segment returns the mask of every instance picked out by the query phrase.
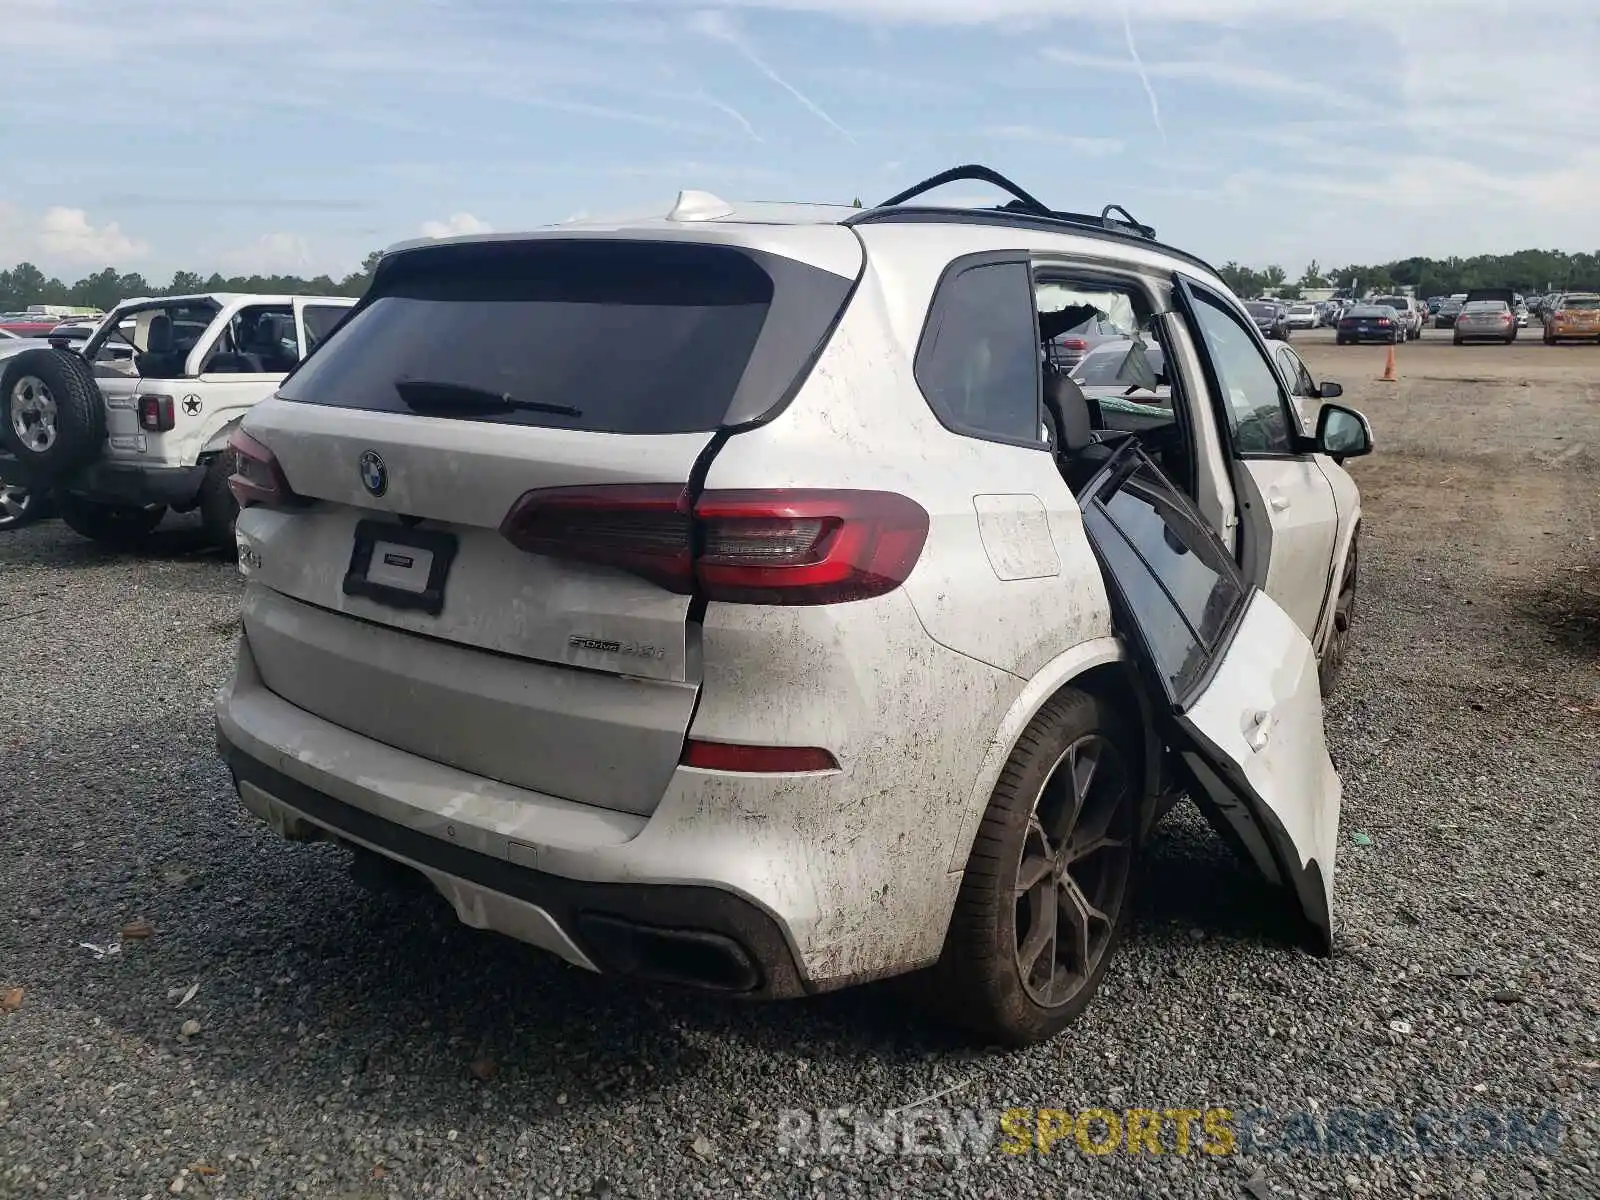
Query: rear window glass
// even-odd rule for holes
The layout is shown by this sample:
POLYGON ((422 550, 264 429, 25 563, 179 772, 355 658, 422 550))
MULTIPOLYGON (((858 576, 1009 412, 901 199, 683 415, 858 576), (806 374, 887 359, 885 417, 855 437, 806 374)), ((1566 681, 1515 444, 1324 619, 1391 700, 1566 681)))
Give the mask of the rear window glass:
POLYGON ((371 300, 338 326, 279 391, 285 399, 342 407, 601 432, 663 434, 712 431, 751 403, 739 397, 744 384, 762 391, 754 412, 770 409, 807 365, 848 292, 851 281, 801 264, 763 256, 771 272, 753 254, 722 247, 633 241, 553 240, 516 243, 488 242, 403 252, 379 275, 371 300))
POLYGON ((1579 296, 1567 296, 1562 304, 1562 308, 1569 310, 1591 310, 1600 308, 1600 296, 1593 295, 1579 296))

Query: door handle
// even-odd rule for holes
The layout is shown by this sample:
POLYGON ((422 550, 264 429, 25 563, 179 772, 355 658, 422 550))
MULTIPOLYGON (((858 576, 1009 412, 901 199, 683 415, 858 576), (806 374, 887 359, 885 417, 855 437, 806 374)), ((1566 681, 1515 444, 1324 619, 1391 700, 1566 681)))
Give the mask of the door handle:
POLYGON ((1269 504, 1271 508, 1277 511, 1283 511, 1290 507, 1291 502, 1289 498, 1281 494, 1274 494, 1269 499, 1269 504))
POLYGON ((1258 753, 1264 750, 1269 743, 1274 720, 1272 714, 1266 711, 1258 711, 1248 716, 1246 738, 1251 750, 1258 753))

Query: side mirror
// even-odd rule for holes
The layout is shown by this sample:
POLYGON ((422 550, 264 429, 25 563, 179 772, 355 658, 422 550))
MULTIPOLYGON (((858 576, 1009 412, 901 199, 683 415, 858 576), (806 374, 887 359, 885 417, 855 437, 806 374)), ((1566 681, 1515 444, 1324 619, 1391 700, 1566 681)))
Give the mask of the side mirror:
POLYGON ((1343 393, 1342 385, 1332 381, 1324 381, 1316 388, 1316 397, 1323 400, 1329 400, 1339 398, 1343 393))
POLYGON ((1346 458, 1363 456, 1372 453, 1373 439, 1369 423, 1361 413, 1341 405, 1327 404, 1319 412, 1314 442, 1316 452, 1325 454, 1342 463, 1346 458))

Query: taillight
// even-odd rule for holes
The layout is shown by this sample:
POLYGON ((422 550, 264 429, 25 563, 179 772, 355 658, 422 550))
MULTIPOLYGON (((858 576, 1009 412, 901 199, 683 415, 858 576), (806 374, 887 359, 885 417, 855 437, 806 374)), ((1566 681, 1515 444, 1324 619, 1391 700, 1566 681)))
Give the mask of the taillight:
POLYGON ((162 433, 171 431, 175 425, 175 410, 173 397, 165 395, 146 394, 138 396, 137 403, 139 426, 147 432, 162 433))
POLYGON ((928 514, 916 502, 894 493, 842 490, 708 491, 691 507, 683 488, 676 485, 615 485, 534 490, 519 498, 501 525, 501 534, 520 549, 541 555, 614 567, 642 576, 671 591, 720 602, 783 605, 831 604, 874 597, 890 592, 905 582, 920 556, 928 531, 928 514))
POLYGON ((1086 351, 1089 345, 1085 339, 1077 338, 1064 338, 1059 340, 1057 344, 1063 349, 1073 351, 1086 351))
POLYGON ((1391 322, 1388 318, 1379 318, 1376 322, 1377 326, 1384 327, 1390 326, 1391 322))
POLYGON ((228 480, 228 486, 242 509, 254 505, 277 506, 299 503, 301 499, 291 489, 279 463, 271 450, 241 429, 236 429, 229 438, 228 449, 235 457, 235 470, 228 480))

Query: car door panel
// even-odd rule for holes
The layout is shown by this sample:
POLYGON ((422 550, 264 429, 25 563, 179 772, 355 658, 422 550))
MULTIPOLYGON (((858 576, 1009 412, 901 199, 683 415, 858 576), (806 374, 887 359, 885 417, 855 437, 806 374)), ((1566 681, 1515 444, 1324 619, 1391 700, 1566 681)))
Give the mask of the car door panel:
POLYGON ((1105 575, 1118 629, 1166 717, 1164 733, 1192 782, 1192 794, 1219 832, 1273 884, 1283 887, 1319 953, 1331 951, 1331 910, 1341 786, 1327 750, 1315 654, 1309 637, 1269 595, 1249 584, 1197 510, 1166 480, 1143 450, 1133 443, 1121 449, 1078 495, 1086 531, 1105 575))
POLYGON ((1190 284, 1181 274, 1173 275, 1174 302, 1192 330, 1200 354, 1202 379, 1196 382, 1213 396, 1216 418, 1229 435, 1231 475, 1240 501, 1243 535, 1237 556, 1248 577, 1289 613, 1309 639, 1316 637, 1331 578, 1338 520, 1333 490, 1308 453, 1302 452, 1303 428, 1276 363, 1247 319, 1222 298, 1190 284))

